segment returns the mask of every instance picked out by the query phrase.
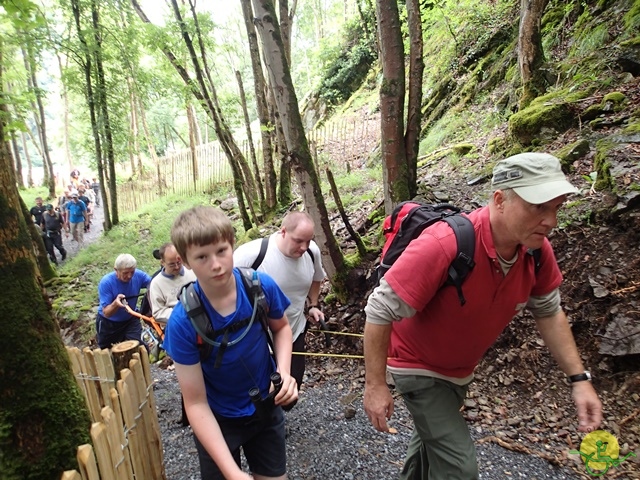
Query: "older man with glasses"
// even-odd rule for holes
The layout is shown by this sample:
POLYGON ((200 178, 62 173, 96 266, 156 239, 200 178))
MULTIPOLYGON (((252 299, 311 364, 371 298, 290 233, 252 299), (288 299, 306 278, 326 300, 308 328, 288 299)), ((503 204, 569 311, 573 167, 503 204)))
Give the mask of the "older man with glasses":
POLYGON ((99 307, 96 321, 97 341, 100 348, 110 348, 113 344, 129 340, 137 340, 142 343, 142 327, 139 319, 128 313, 125 307, 125 302, 135 305, 141 289, 148 288, 151 278, 146 272, 137 269, 137 261, 131 254, 121 254, 116 259, 114 265, 114 271, 104 276, 99 283, 98 287, 99 301, 99 307))
POLYGON ((153 318, 162 325, 166 324, 172 312, 173 308, 178 303, 178 296, 183 286, 196 280, 195 274, 189 269, 185 268, 180 257, 172 243, 166 243, 159 250, 161 260, 162 270, 152 279, 149 289, 149 300, 151 305, 153 318))

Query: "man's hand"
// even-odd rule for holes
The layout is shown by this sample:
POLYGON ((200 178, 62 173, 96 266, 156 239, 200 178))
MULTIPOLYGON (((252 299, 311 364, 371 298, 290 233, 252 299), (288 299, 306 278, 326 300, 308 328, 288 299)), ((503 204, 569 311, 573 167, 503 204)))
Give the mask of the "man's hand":
POLYGON ((113 304, 117 305, 119 307, 123 308, 125 307, 124 302, 126 301, 125 299, 125 295, 123 294, 118 294, 116 298, 114 299, 113 304))
POLYGON ((389 428, 386 420, 390 419, 394 409, 394 403, 393 398, 386 384, 378 385, 371 385, 365 384, 364 399, 364 405, 365 411, 372 425, 379 431, 384 432, 388 432, 389 428))
POLYGON ((577 410, 579 423, 578 430, 582 432, 590 432, 598 429, 602 420, 602 405, 590 381, 581 381, 572 384, 572 394, 577 410))
POLYGON ((298 392, 296 380, 288 373, 279 372, 281 376, 282 381, 282 385, 280 390, 274 398, 275 405, 288 405, 297 400, 298 398, 298 392))
POLYGON ((308 309, 308 316, 311 321, 316 324, 325 319, 324 313, 317 307, 312 307, 308 309))

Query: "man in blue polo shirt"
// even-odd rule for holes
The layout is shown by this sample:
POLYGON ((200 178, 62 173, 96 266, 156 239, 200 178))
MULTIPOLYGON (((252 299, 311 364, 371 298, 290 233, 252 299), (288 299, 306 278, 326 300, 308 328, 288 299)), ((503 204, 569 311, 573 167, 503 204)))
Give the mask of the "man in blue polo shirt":
POLYGON ((138 262, 131 254, 121 254, 116 259, 114 265, 114 271, 104 276, 98 285, 99 303, 100 303, 96 320, 97 342, 100 348, 110 348, 113 344, 129 340, 137 340, 141 342, 142 327, 139 319, 129 314, 126 310, 123 301, 129 302, 134 305, 142 288, 148 288, 151 278, 148 274, 136 268, 138 262))
POLYGON ((66 208, 68 213, 67 218, 67 228, 71 233, 73 238, 81 247, 83 243, 84 228, 87 221, 87 206, 79 198, 78 192, 74 191, 71 196, 71 201, 66 203, 66 208))

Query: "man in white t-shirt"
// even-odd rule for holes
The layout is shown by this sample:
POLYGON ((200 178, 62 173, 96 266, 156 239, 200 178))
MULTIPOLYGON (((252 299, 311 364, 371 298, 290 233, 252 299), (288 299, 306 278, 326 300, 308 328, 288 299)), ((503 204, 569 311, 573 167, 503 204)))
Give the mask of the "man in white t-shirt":
POLYGON ((196 280, 196 277, 192 270, 185 268, 180 257, 172 243, 166 243, 159 249, 159 253, 161 261, 162 269, 158 274, 153 277, 149 287, 149 300, 152 310, 152 314, 156 322, 164 326, 168 320, 172 312, 173 308, 178 302, 178 296, 182 287, 187 284, 196 280))
POLYGON ((287 214, 284 219, 280 230, 266 239, 258 239, 239 246, 233 256, 235 266, 253 267, 271 276, 292 303, 286 311, 293 335, 293 352, 291 366, 291 373, 300 388, 305 370, 305 359, 303 354, 306 350, 305 339, 307 314, 314 324, 325 318, 319 307, 320 286, 326 275, 322 266, 320 249, 312 239, 314 235, 314 222, 306 212, 293 211, 287 214), (264 253, 262 261, 255 262, 261 255, 261 246, 264 253))

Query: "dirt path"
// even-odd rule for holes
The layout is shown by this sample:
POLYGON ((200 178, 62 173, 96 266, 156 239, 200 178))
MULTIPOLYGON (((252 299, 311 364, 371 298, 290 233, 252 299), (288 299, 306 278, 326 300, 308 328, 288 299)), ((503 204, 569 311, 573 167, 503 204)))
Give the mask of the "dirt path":
MULTIPOLYGON (((84 247, 97 241, 102 236, 103 228, 104 212, 102 206, 94 206, 92 221, 90 227, 90 231, 84 233, 84 247)), ((70 234, 65 236, 63 233, 63 245, 67 252, 67 260, 76 256, 83 247, 74 240, 70 234)), ((59 260, 60 255, 56 252, 59 260)))

